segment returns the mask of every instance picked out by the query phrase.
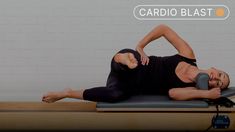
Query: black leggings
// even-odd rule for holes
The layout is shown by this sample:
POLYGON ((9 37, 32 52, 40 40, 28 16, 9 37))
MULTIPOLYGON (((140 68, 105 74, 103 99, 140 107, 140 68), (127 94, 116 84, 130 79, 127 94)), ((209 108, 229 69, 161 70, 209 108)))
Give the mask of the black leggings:
POLYGON ((139 82, 138 78, 139 68, 141 67, 140 60, 140 55, 138 52, 131 49, 124 49, 117 52, 120 53, 133 53, 138 62, 138 66, 134 69, 130 69, 125 65, 115 62, 113 56, 111 63, 111 71, 109 75, 107 80, 106 87, 97 87, 84 90, 83 97, 86 100, 100 102, 115 102, 127 99, 129 97, 134 94, 138 93, 138 82, 139 82))

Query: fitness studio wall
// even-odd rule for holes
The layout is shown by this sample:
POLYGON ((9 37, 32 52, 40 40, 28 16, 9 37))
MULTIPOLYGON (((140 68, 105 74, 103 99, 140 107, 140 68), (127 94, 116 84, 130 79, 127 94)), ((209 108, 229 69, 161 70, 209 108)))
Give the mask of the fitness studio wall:
MULTIPOLYGON (((140 39, 157 25, 162 24, 166 24, 171 27, 192 46, 196 55, 199 67, 203 69, 209 68, 212 66, 223 69, 229 73, 231 77, 231 85, 234 85, 235 79, 235 64, 234 60, 235 54, 235 18, 234 13, 235 5, 235 1, 210 0, 206 1, 202 0, 149 0, 147 1, 135 0, 39 0, 0 0, 0 97, 0 101, 41 101, 42 94, 49 91, 61 90, 68 87, 79 89, 105 85, 108 74, 110 70, 110 61, 115 53, 122 48, 134 48, 140 39), (229 8, 230 14, 226 19, 220 20, 170 20, 166 19, 160 20, 148 20, 138 19, 135 15, 134 8, 139 5, 226 5, 223 11, 219 10, 217 16, 208 16, 210 10, 198 10, 199 15, 193 17, 199 19, 202 15, 206 15, 211 18, 220 18, 227 15, 229 8)), ((177 52, 165 39, 161 38, 148 45, 145 50, 148 55, 171 55, 177 52)), ((145 17, 156 18, 157 13, 142 9, 139 13, 140 17, 145 17)), ((168 19, 174 16, 181 17, 174 10, 168 11, 168 19)), ((185 10, 184 15, 195 15, 195 10, 185 10)), ((164 16, 164 12, 159 10, 159 14, 164 16)), ((181 7, 177 7, 176 10, 181 7)))

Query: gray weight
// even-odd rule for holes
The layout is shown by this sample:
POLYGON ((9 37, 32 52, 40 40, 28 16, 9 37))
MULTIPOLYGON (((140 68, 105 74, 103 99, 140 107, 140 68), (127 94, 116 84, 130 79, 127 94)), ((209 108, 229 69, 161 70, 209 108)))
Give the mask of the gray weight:
POLYGON ((209 79, 209 75, 206 73, 199 73, 196 78, 196 86, 198 89, 207 90, 208 90, 209 86, 208 85, 209 79))

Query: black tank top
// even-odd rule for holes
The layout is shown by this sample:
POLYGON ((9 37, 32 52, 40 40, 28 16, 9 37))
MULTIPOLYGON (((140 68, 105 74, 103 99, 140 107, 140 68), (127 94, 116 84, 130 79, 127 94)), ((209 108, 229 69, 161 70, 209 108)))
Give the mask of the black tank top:
POLYGON ((169 89, 180 87, 178 88, 187 87, 195 87, 196 84, 194 83, 186 83, 179 79, 175 72, 175 70, 179 62, 183 62, 182 61, 194 66, 197 66, 196 61, 196 59, 190 59, 182 56, 178 54, 175 55, 162 57, 153 56, 149 56, 150 62, 149 60, 149 65, 144 68, 145 74, 146 75, 144 79, 145 81, 145 86, 151 87, 155 89, 157 88, 160 93, 168 93, 169 89), (147 82, 148 84, 147 86, 146 84, 147 82))

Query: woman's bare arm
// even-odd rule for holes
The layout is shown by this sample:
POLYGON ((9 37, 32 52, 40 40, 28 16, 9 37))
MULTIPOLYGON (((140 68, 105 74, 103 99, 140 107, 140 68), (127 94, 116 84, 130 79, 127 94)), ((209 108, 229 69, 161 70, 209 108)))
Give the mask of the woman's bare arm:
POLYGON ((172 99, 177 100, 188 100, 202 98, 214 99, 219 98, 221 93, 220 88, 215 88, 208 90, 201 90, 194 87, 190 87, 186 88, 174 88, 169 90, 169 95, 172 99))
POLYGON ((172 44, 181 55, 186 57, 189 58, 195 59, 195 56, 192 49, 187 42, 186 42, 175 32, 169 27, 165 25, 161 24, 163 25, 160 25, 155 28, 150 32, 140 41, 136 47, 136 50, 141 53, 142 52, 143 52, 144 47, 152 41, 157 39, 163 36, 165 38, 172 44))

